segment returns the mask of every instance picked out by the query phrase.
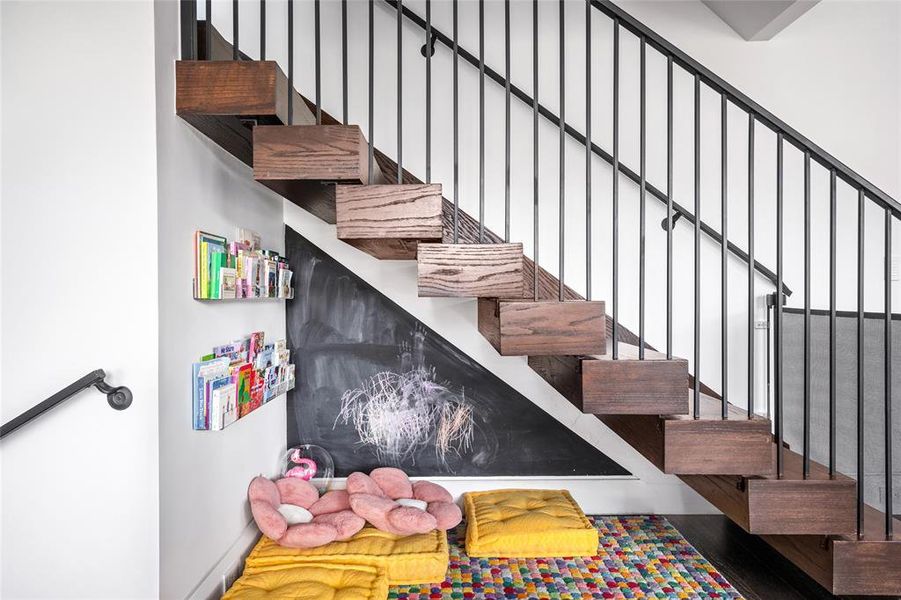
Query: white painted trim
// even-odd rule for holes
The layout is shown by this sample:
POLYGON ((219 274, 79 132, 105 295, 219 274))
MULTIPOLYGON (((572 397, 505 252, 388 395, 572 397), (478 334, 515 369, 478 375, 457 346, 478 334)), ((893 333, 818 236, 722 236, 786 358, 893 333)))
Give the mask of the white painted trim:
POLYGON ((252 519, 242 531, 238 537, 216 564, 212 566, 197 586, 191 591, 185 600, 218 600, 227 590, 243 568, 244 561, 261 535, 255 523, 252 519))

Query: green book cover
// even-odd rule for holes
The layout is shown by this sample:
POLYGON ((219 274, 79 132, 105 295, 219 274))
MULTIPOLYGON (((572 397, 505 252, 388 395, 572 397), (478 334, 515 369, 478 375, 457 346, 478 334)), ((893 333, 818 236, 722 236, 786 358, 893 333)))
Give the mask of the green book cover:
POLYGON ((199 297, 202 298, 209 298, 209 244, 205 241, 201 242, 200 274, 199 297))
POLYGON ((219 290, 220 284, 220 270, 225 264, 225 254, 222 252, 213 252, 211 256, 210 293, 209 298, 216 299, 220 298, 219 290))

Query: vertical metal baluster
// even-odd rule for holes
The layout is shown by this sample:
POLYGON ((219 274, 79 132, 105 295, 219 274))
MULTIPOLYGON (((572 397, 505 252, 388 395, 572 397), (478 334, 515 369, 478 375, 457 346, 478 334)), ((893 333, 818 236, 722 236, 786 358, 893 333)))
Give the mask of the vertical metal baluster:
POLYGON ((426 44, 425 48, 426 52, 426 105, 425 109, 426 119, 426 128, 425 132, 426 146, 425 152, 426 172, 426 183, 431 183, 431 80, 432 76, 431 71, 431 59, 435 49, 432 45, 431 10, 431 0, 426 0, 426 44))
POLYGON ((452 6, 453 18, 453 159, 454 199, 453 238, 454 244, 458 243, 459 237, 459 134, 458 61, 459 50, 458 41, 458 0, 453 0, 452 6))
POLYGON ((532 58, 533 74, 533 293, 535 302, 539 299, 539 183, 539 113, 538 58, 538 0, 533 0, 533 35, 532 44, 533 54, 532 58))
POLYGON ((212 0, 205 0, 206 21, 205 26, 205 60, 212 60, 212 39, 213 35, 212 14, 212 0))
POLYGON ((834 478, 836 474, 836 379, 837 352, 836 343, 836 293, 837 275, 836 271, 837 253, 837 205, 836 172, 832 169, 830 179, 830 252, 829 349, 829 368, 829 472, 830 478, 834 478))
POLYGON ((783 351, 782 353, 783 323, 783 217, 783 135, 780 131, 777 135, 776 229, 777 277, 775 297, 774 357, 775 367, 775 402, 776 456, 776 473, 778 478, 782 478, 784 471, 784 457, 783 432, 784 428, 783 415, 783 392, 782 369, 783 351))
POLYGON ((342 16, 342 94, 343 124, 348 125, 348 59, 347 20, 347 0, 341 0, 342 16))
POLYGON ((894 475, 892 461, 893 444, 892 435, 892 291, 891 273, 892 251, 892 213, 890 208, 886 207, 885 214, 884 303, 885 307, 884 324, 885 347, 884 376, 885 383, 884 410, 885 500, 884 512, 885 516, 885 533, 886 539, 893 539, 893 479, 894 475))
POLYGON ((722 410, 721 415, 722 419, 728 419, 728 292, 728 167, 728 102, 725 94, 721 94, 721 233, 722 237, 721 250, 721 332, 722 360, 721 365, 722 377, 721 406, 722 410))
POLYGON ((639 169, 640 173, 639 200, 639 344, 639 359, 644 361, 645 355, 645 292, 646 264, 645 250, 646 190, 647 186, 646 177, 646 147, 647 143, 646 136, 646 42, 645 38, 641 36, 640 43, 640 130, 639 150, 640 154, 639 169))
POLYGON ((369 37, 368 41, 369 45, 369 95, 368 99, 369 105, 368 109, 369 114, 368 159, 368 183, 371 185, 374 181, 374 171, 375 167, 374 158, 374 0, 369 0, 369 37))
POLYGON ((586 300, 590 301, 592 297, 591 272, 592 268, 591 259, 592 218, 591 213, 592 204, 591 200, 592 182, 591 174, 592 160, 591 108, 592 84, 591 51, 592 47, 591 40, 591 19, 592 13, 591 0, 586 0, 586 107, 586 132, 585 136, 586 156, 586 300))
POLYGON ((485 50, 484 43, 484 0, 479 0, 479 94, 479 211, 479 244, 484 242, 485 195, 485 98, 484 75, 485 71, 484 54, 485 50))
POLYGON ((320 0, 314 0, 314 36, 315 58, 315 92, 316 114, 316 121, 317 125, 322 124, 321 111, 321 45, 320 22, 320 0))
POLYGON ((810 332, 810 267, 811 253, 810 246, 811 242, 810 229, 810 152, 805 150, 804 159, 804 327, 803 342, 804 346, 803 385, 803 478, 808 479, 810 471, 810 403, 811 399, 810 366, 811 337, 810 332))
POLYGON ((693 418, 700 419, 700 225, 701 221, 700 190, 700 78, 697 72, 694 76, 694 207, 695 214, 694 231, 694 337, 693 348, 694 352, 693 407, 693 418))
POLYGON ((233 60, 237 61, 240 60, 239 39, 239 9, 238 0, 233 0, 232 6, 233 20, 233 60))
POLYGON ((505 230, 504 239, 506 243, 510 241, 511 160, 511 55, 510 32, 510 0, 505 0, 504 4, 505 18, 505 139, 505 230))
POLYGON ((612 185, 612 320, 612 348, 611 359, 618 360, 618 227, 619 195, 619 28, 619 19, 613 19, 613 117, 613 162, 612 185))
POLYGON ((288 30, 287 49, 288 55, 287 59, 288 65, 288 78, 287 125, 292 125, 294 114, 293 108, 294 86, 294 71, 293 67, 294 61, 294 33, 293 0, 287 0, 288 24, 287 22, 288 30))
POLYGON ((666 311, 667 315, 666 334, 666 356, 668 360, 672 360, 672 339, 673 319, 672 315, 673 301, 672 289, 673 285, 673 168, 673 56, 668 54, 667 59, 667 186, 667 252, 666 279, 666 311))
POLYGON ((559 124, 559 212, 558 287, 558 299, 561 303, 564 299, 565 235, 565 95, 565 0, 559 0, 559 80, 560 113, 559 124))
POLYGON ((865 482, 865 428, 864 379, 864 333, 865 317, 864 313, 865 249, 864 243, 865 227, 865 191, 861 188, 858 192, 858 254, 857 267, 858 271, 857 292, 857 461, 857 517, 856 521, 858 538, 864 538, 864 516, 865 506, 864 502, 865 482))
POLYGON ((749 312, 748 321, 748 419, 752 419, 755 411, 755 387, 754 383, 755 349, 755 300, 754 295, 755 291, 754 228, 754 190, 755 118, 753 113, 749 113, 749 143, 748 166, 748 308, 749 312))
POLYGON ((260 61, 266 61, 266 15, 265 0, 260 0, 260 61))
POLYGON ((396 67, 397 73, 397 184, 403 184, 403 155, 402 151, 403 147, 403 89, 402 78, 403 74, 402 53, 402 29, 403 9, 402 0, 397 0, 396 30, 397 40, 397 63, 396 67))
POLYGON ((180 31, 180 54, 181 60, 190 61, 198 60, 197 35, 198 30, 197 23, 197 5, 196 0, 180 0, 179 7, 180 31))

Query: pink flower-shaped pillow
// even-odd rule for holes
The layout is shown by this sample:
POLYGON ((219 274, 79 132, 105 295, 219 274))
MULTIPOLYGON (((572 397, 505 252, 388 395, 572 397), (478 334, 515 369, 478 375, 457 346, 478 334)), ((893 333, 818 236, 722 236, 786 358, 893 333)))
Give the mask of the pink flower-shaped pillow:
POLYGON ((350 510, 349 495, 344 489, 327 492, 320 499, 318 491, 310 482, 297 478, 284 478, 275 482, 259 475, 253 479, 248 488, 248 496, 254 519, 262 533, 283 546, 298 548, 318 547, 336 540, 345 540, 364 528, 365 520, 350 510))
POLYGON ((459 524, 462 519, 462 513, 449 492, 439 485, 426 481, 411 482, 407 475, 400 469, 384 467, 374 469, 369 476, 361 472, 352 473, 347 480, 350 506, 355 513, 380 530, 399 535, 423 534, 436 529, 447 530, 459 524))

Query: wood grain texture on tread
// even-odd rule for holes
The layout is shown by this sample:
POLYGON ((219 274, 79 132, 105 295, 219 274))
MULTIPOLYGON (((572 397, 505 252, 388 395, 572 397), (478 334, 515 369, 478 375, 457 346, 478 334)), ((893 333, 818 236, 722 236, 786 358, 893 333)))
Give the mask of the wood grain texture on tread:
POLYGON ((507 244, 420 244, 417 256, 419 295, 423 297, 475 297, 504 296, 515 297, 522 294, 522 243, 507 244))
POLYGON ((441 185, 414 184, 396 185, 337 185, 335 196, 337 221, 337 234, 340 240, 389 238, 440 241, 442 237, 441 208, 441 185))

